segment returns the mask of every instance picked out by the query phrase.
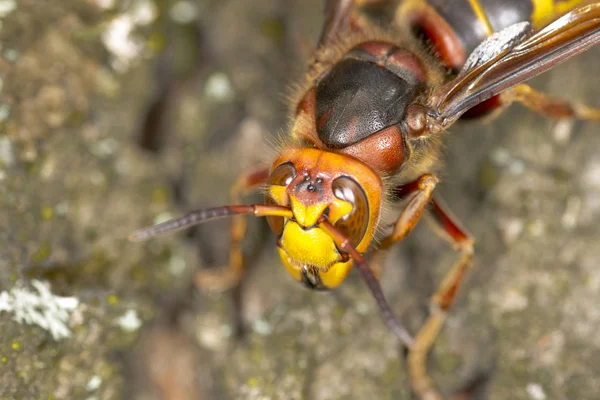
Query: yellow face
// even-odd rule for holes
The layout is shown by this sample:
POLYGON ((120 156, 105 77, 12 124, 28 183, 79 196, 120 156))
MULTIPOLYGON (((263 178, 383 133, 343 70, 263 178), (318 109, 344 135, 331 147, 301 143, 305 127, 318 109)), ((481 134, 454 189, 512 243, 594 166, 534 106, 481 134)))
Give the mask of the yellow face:
POLYGON ((293 213, 293 218, 267 217, 271 228, 278 236, 278 250, 283 263, 289 273, 298 281, 313 289, 330 289, 339 285, 348 274, 352 266, 352 262, 347 255, 339 250, 330 235, 318 226, 318 219, 324 216, 345 235, 358 252, 366 251, 372 239, 379 216, 382 190, 382 184, 378 175, 363 163, 349 156, 327 152, 315 149, 290 149, 281 154, 272 166, 267 189, 267 203, 290 207, 293 213))

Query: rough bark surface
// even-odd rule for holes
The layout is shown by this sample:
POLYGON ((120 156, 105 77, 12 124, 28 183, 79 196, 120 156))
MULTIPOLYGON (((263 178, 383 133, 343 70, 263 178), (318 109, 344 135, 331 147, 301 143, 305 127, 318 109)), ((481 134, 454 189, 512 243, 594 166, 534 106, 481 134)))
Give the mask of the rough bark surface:
MULTIPOLYGON (((275 154, 273 144, 286 128, 289 86, 301 81, 306 60, 319 33, 322 1, 245 0, 181 2, 167 1, 2 0, 0 38, 0 399, 409 399, 403 353, 385 327, 370 295, 356 273, 334 293, 312 293, 295 284, 282 267, 263 221, 251 221, 247 248, 253 267, 240 295, 205 293, 194 287, 193 278, 198 268, 224 263, 228 244, 226 221, 141 244, 127 242, 127 235, 138 228, 191 209, 226 204, 229 188, 236 175, 275 154), (237 341, 232 304, 242 303, 246 337, 237 341), (119 23, 131 27, 126 48, 112 48, 110 33, 118 35, 119 23)), ((445 392, 486 381, 486 391, 470 398, 509 399, 594 399, 600 391, 600 269, 600 138, 597 124, 582 122, 556 124, 515 106, 493 121, 458 124, 450 130, 439 192, 476 238, 475 265, 430 359, 432 375, 445 392)), ((456 255, 423 224, 394 252, 384 271, 383 286, 397 314, 414 332, 426 316, 428 298, 456 255)), ((600 81, 595 77, 600 49, 594 49, 533 81, 532 86, 572 100, 599 106, 600 81)), ((248 197, 247 202, 262 201, 258 195, 248 197)))

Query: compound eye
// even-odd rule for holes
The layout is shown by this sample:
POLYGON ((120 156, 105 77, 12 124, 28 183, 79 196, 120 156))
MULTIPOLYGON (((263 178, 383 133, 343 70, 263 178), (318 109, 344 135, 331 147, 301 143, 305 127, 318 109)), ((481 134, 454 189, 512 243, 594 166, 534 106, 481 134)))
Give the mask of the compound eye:
MULTIPOLYGON (((285 187, 289 185, 296 176, 296 170, 292 162, 287 162, 276 167, 270 175, 267 181, 268 186, 272 187, 275 186, 285 187)), ((284 223, 284 218, 280 217, 267 217, 267 220, 272 231, 277 235, 281 235, 284 223)), ((275 201, 271 195, 266 195, 266 204, 272 205, 276 204, 281 205, 288 205, 286 204, 281 204, 275 201)))
POLYGON ((291 183, 294 178, 296 174, 296 170, 292 162, 287 162, 276 167, 270 175, 267 181, 268 185, 287 186, 291 183))
POLYGON ((365 234, 369 223, 369 207, 367 197, 364 191, 356 181, 349 177, 343 176, 334 180, 332 184, 333 193, 339 199, 348 202, 353 206, 352 211, 341 218, 334 225, 349 238, 354 247, 358 246, 365 234))

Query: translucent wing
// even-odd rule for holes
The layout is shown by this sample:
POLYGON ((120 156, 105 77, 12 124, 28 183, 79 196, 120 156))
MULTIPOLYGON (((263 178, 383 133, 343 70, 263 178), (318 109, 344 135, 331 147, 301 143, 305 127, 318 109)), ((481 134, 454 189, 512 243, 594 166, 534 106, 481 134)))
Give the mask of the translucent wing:
POLYGON ((600 3, 595 3, 576 8, 532 35, 527 23, 514 25, 490 37, 476 48, 457 77, 447 84, 434 91, 427 104, 429 117, 435 119, 441 128, 447 127, 457 120, 467 110, 509 88, 534 77, 544 72, 576 55, 581 53, 600 42, 600 3))

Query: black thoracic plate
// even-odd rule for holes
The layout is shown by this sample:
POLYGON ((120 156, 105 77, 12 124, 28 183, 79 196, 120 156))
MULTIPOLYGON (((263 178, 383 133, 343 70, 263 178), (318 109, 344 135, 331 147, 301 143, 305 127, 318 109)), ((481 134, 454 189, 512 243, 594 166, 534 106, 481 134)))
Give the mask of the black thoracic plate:
POLYGON ((316 86, 316 120, 318 137, 327 146, 331 148, 344 148, 362 140, 383 129, 401 121, 407 108, 414 96, 416 86, 400 77, 384 67, 373 62, 354 59, 344 59, 336 64, 322 80, 316 86))

